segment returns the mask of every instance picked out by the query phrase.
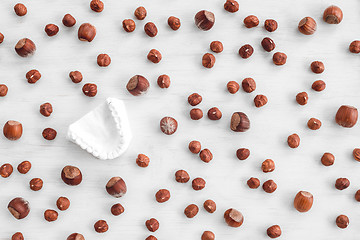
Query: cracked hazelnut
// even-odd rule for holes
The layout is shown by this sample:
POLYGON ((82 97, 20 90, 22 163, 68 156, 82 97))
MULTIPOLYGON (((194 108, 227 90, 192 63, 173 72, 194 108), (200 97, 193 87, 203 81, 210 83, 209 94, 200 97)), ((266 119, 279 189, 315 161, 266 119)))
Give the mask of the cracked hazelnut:
POLYGON ((273 56, 273 62, 274 64, 279 66, 282 65, 286 64, 287 59, 287 55, 284 53, 280 52, 276 52, 273 56))
POLYGON ((56 138, 57 134, 56 130, 55 130, 51 128, 45 128, 42 133, 43 138, 47 140, 54 140, 56 138))
POLYGON ((96 35, 96 30, 95 26, 94 26, 89 23, 84 23, 79 27, 78 32, 78 39, 82 41, 85 41, 92 42, 96 35))
POLYGON ((328 23, 331 24, 338 24, 342 21, 343 17, 343 13, 341 9, 339 7, 332 5, 325 9, 324 13, 323 14, 323 20, 328 23))
POLYGON ((67 165, 69 166, 65 166, 62 170, 61 175, 62 180, 68 185, 73 186, 79 185, 81 183, 82 179, 82 174, 79 168, 76 168, 78 167, 67 165))
POLYGON ((189 144, 189 149, 192 153, 197 154, 201 151, 201 143, 198 141, 194 141, 196 140, 192 141, 189 144))
POLYGON ((237 132, 243 132, 247 131, 250 127, 250 121, 246 114, 242 112, 234 112, 231 118, 230 127, 231 130, 237 132))
POLYGON ((24 174, 28 173, 30 171, 31 167, 31 163, 28 161, 24 161, 22 162, 18 165, 17 170, 20 172, 18 173, 24 174))
POLYGON ((104 220, 100 220, 98 221, 94 224, 94 228, 97 233, 104 233, 108 231, 109 227, 106 221, 104 220))
POLYGON ((135 75, 128 82, 126 87, 130 94, 134 95, 132 96, 137 96, 142 95, 146 93, 150 85, 147 79, 144 77, 140 75, 135 75))
POLYGON ((191 108, 190 114, 190 118, 193 120, 199 120, 203 117, 203 113, 201 109, 197 108, 193 108, 192 110, 191 108))
POLYGON ((223 50, 223 44, 219 41, 213 41, 212 43, 211 41, 210 48, 211 50, 216 53, 221 53, 223 50))
POLYGON ((251 28, 255 27, 259 25, 259 20, 256 16, 252 15, 250 15, 246 17, 243 22, 244 22, 245 27, 247 28, 251 28))
POLYGON ((244 45, 239 49, 239 54, 243 59, 247 59, 247 58, 251 57, 252 53, 253 55, 254 50, 252 46, 248 44, 244 45))
POLYGON ((204 209, 209 213, 214 213, 216 210, 216 204, 213 200, 207 199, 209 200, 206 200, 203 204, 204 209))
POLYGON ((280 226, 278 225, 274 225, 270 227, 267 230, 267 235, 271 238, 276 238, 280 237, 282 232, 280 226))
POLYGON ((105 54, 99 54, 97 57, 97 64, 101 67, 106 67, 110 65, 111 61, 111 59, 109 55, 105 54))
POLYGON ((156 201, 160 203, 163 203, 169 200, 170 198, 170 194, 169 190, 165 189, 160 189, 155 195, 156 201))
POLYGON ((147 228, 150 232, 156 232, 159 228, 159 224, 158 220, 154 219, 156 218, 152 218, 148 220, 145 223, 145 224, 147 228))
POLYGON ((151 235, 149 236, 144 240, 157 240, 157 238, 155 236, 151 235))
POLYGON ((229 81, 227 84, 227 88, 229 92, 229 93, 234 94, 237 92, 238 92, 238 91, 240 87, 238 83, 234 81, 229 81))
POLYGON ((324 64, 320 61, 315 61, 313 62, 312 62, 310 67, 311 67, 312 72, 317 73, 315 74, 319 74, 323 72, 324 72, 325 68, 324 64))
POLYGON ((3 164, 0 168, 0 176, 4 178, 8 178, 13 172, 13 168, 11 164, 7 163, 5 164, 3 164))
POLYGON ((274 193, 272 192, 276 191, 277 187, 277 185, 273 180, 269 180, 264 182, 262 187, 265 192, 268 193, 274 193))
POLYGON ((151 49, 148 54, 147 57, 148 60, 156 64, 160 62, 162 60, 162 56, 160 52, 159 51, 155 49, 151 49))
POLYGON ((335 188, 339 190, 343 190, 349 187, 350 183, 350 181, 346 178, 338 178, 335 183, 335 188))
POLYGON ((57 25, 53 24, 47 24, 45 27, 45 31, 46 33, 49 37, 54 36, 59 32, 59 27, 57 25))
POLYGON ((145 8, 141 6, 137 8, 134 13, 135 17, 139 20, 141 20, 145 19, 146 15, 147 17, 147 12, 145 8))
POLYGON ((30 181, 29 186, 30 184, 30 189, 34 191, 38 191, 42 189, 43 185, 43 180, 39 178, 34 178, 30 181))
POLYGON ((201 240, 215 240, 215 234, 213 232, 209 231, 204 231, 201 237, 201 240))
POLYGON ((256 83, 254 79, 252 78, 245 78, 242 82, 242 87, 245 92, 250 93, 254 91, 255 91, 256 87, 256 83))
POLYGON ((267 104, 268 100, 266 96, 264 95, 257 95, 254 99, 254 103, 257 108, 261 107, 267 104))
POLYGON ((352 53, 360 53, 360 41, 358 40, 356 40, 352 42, 351 43, 349 46, 349 51, 352 53))
POLYGON ((161 88, 169 88, 170 86, 171 80, 170 82, 170 77, 168 75, 164 74, 162 75, 160 75, 157 80, 158 86, 161 88))
POLYGON ((90 3, 90 8, 95 12, 102 12, 104 8, 104 3, 102 1, 98 0, 92 0, 90 3))
POLYGON ((307 123, 308 128, 312 130, 316 130, 320 129, 320 128, 322 124, 320 120, 315 118, 310 118, 307 123))
POLYGON ((209 163, 213 158, 213 156, 210 150, 208 149, 204 149, 200 152, 200 156, 199 154, 201 160, 206 163, 209 163))
POLYGON ((213 26, 215 22, 215 16, 212 12, 204 10, 200 11, 195 15, 195 23, 198 28, 204 31, 206 31, 210 30, 213 26))
POLYGON ((21 16, 25 16, 27 13, 27 9, 25 5, 21 3, 17 3, 14 7, 14 12, 15 10, 16 15, 21 16))
POLYGON ((172 30, 176 31, 177 30, 181 27, 181 23, 179 18, 172 16, 171 15, 168 19, 168 24, 172 30))
POLYGON ((203 55, 202 60, 202 65, 206 68, 212 68, 214 66, 216 59, 214 55, 210 53, 207 53, 203 55))
POLYGON ((275 169, 275 164, 273 160, 271 159, 266 159, 262 164, 261 168, 264 173, 273 172, 275 169))
POLYGON ((206 182, 203 178, 197 177, 199 178, 195 178, 192 182, 192 188, 196 191, 203 190, 201 189, 205 188, 206 182))
POLYGON ((29 202, 22 198, 18 197, 10 201, 8 205, 8 209, 13 216, 17 219, 22 219, 26 217, 29 214, 30 210, 29 202))
POLYGON ((76 233, 72 233, 74 234, 69 235, 67 239, 68 240, 85 240, 84 236, 82 234, 76 233))
POLYGON ((299 192, 298 192, 294 199, 294 207, 300 212, 306 212, 310 210, 313 204, 313 195, 310 193, 305 191, 301 191, 299 192))
POLYGON ((60 211, 64 211, 68 209, 70 206, 70 200, 66 197, 59 197, 56 202, 57 207, 60 211))
POLYGON ((80 83, 83 79, 82 73, 78 71, 73 71, 69 73, 69 76, 73 83, 80 83))
POLYGON ((125 19, 124 21, 123 19, 122 25, 123 23, 123 27, 126 32, 133 32, 135 30, 136 26, 135 22, 131 19, 125 19))
POLYGON ((241 148, 236 151, 236 155, 239 160, 245 160, 249 157, 250 153, 250 150, 246 148, 241 148))
POLYGON ((114 204, 111 208, 111 212, 114 216, 118 216, 123 213, 125 209, 124 208, 120 203, 116 203, 118 204, 114 204))
POLYGON ((3 97, 7 95, 8 91, 8 87, 4 84, 0 84, 0 97, 3 97))
POLYGON ((300 144, 300 137, 295 133, 289 136, 288 137, 287 142, 290 148, 297 148, 300 144))
POLYGON ((224 214, 224 218, 226 223, 231 227, 239 227, 243 224, 244 218, 242 214, 242 213, 235 209, 231 208, 227 210, 226 210, 224 214))
POLYGON ((87 83, 83 86, 82 90, 84 94, 85 95, 89 97, 95 97, 97 93, 97 85, 92 83, 87 83))
POLYGON ((274 42, 271 38, 266 37, 262 40, 261 44, 264 50, 268 52, 270 52, 274 50, 276 46, 274 42))
POLYGON ((330 166, 334 164, 335 158, 333 154, 329 153, 324 153, 322 157, 321 158, 321 163, 325 166, 330 166))
POLYGON ((120 177, 112 177, 108 182, 106 185, 106 191, 112 196, 116 198, 119 198, 125 195, 127 191, 127 187, 125 181, 120 177))
POLYGON ((178 124, 176 120, 174 118, 170 117, 165 117, 161 119, 160 124, 160 128, 163 133, 167 135, 171 135, 175 133, 177 130, 178 124))
POLYGON ((191 106, 195 106, 201 103, 202 102, 202 98, 201 95, 198 94, 198 93, 195 93, 191 94, 188 98, 188 102, 191 106))
POLYGON ((353 156, 355 160, 360 161, 360 148, 355 148, 353 151, 353 156))
POLYGON ((238 11, 239 9, 239 3, 237 1, 233 0, 226 0, 226 2, 224 4, 224 9, 227 11, 231 13, 234 13, 238 11))
POLYGON ((150 162, 150 161, 149 157, 143 154, 139 154, 136 160, 136 162, 139 167, 143 167, 144 168, 148 166, 150 162))
POLYGON ((178 170, 175 174, 175 178, 176 182, 181 183, 187 183, 190 179, 190 177, 188 173, 184 170, 178 170))
POLYGON ((315 81, 312 85, 312 89, 318 92, 319 92, 323 91, 326 87, 326 83, 325 82, 321 80, 319 80, 315 81))
POLYGON ((24 237, 22 233, 21 232, 17 232, 12 236, 11 240, 24 240, 24 237))
POLYGON ((56 221, 58 217, 58 213, 54 210, 51 210, 49 209, 44 212, 44 217, 46 221, 51 222, 56 221))
POLYGON ((257 178, 251 177, 247 182, 248 187, 251 189, 257 189, 260 185, 260 180, 257 178))
POLYGON ((358 118, 358 111, 355 107, 344 105, 340 107, 337 112, 335 118, 337 124, 343 127, 350 128, 354 126, 357 122, 358 118))
POLYGON ((3 128, 3 133, 6 138, 13 141, 17 140, 21 138, 23 132, 23 128, 21 123, 16 121, 11 120, 6 122, 3 128))
POLYGON ((313 18, 309 17, 305 17, 300 21, 298 25, 298 29, 302 34, 306 35, 310 35, 314 34, 317 28, 317 26, 316 22, 313 18))
POLYGON ((40 112, 43 116, 48 117, 50 116, 53 111, 52 105, 49 103, 45 103, 41 105, 40 108, 40 112))
POLYGON ((297 94, 296 97, 296 102, 300 105, 306 105, 308 101, 308 94, 305 92, 301 92, 297 94))
POLYGON ((216 107, 211 108, 209 109, 207 114, 209 119, 212 120, 220 120, 222 118, 222 114, 220 110, 216 107))
POLYGON ((349 218, 345 215, 339 215, 336 219, 336 225, 340 228, 344 229, 348 227, 349 223, 349 218))
POLYGON ((185 208, 184 213, 185 214, 187 218, 192 218, 196 216, 198 214, 199 210, 198 206, 194 204, 191 204, 189 205, 185 208))
POLYGON ((20 40, 16 43, 15 50, 19 56, 23 57, 27 57, 32 55, 34 54, 36 50, 36 46, 35 46, 34 42, 27 38, 24 38, 20 40))
POLYGON ((37 82, 39 79, 40 81, 41 76, 40 72, 37 70, 34 69, 29 71, 26 74, 26 78, 28 81, 28 83, 33 84, 37 82))
POLYGON ((155 37, 157 35, 158 31, 157 27, 156 26, 153 22, 149 22, 145 24, 144 29, 145 33, 150 37, 155 37))
POLYGON ((267 19, 266 21, 265 19, 264 25, 265 29, 269 32, 273 32, 277 30, 278 26, 278 24, 276 20, 271 19, 267 19))
POLYGON ((76 24, 76 20, 72 15, 68 14, 64 15, 64 16, 62 20, 63 25, 67 27, 72 27, 76 24))

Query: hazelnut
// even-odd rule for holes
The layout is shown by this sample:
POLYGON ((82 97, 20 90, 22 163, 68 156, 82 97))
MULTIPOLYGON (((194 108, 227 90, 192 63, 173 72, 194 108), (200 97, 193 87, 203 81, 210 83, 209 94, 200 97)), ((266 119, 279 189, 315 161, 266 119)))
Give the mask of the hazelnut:
POLYGON ((13 168, 11 164, 7 163, 5 164, 3 164, 0 168, 0 176, 4 178, 8 178, 13 172, 13 168))
POLYGON ((21 232, 17 232, 12 236, 11 240, 24 240, 24 237, 22 233, 21 232))
POLYGON ((17 3, 14 7, 14 12, 15 10, 16 15, 21 16, 23 16, 27 14, 27 9, 25 5, 21 3, 17 3))
POLYGON ((233 0, 226 0, 225 4, 224 5, 224 9, 229 12, 232 13, 234 13, 238 11, 239 9, 239 3, 237 1, 233 0))
POLYGON ((315 81, 312 85, 312 89, 319 92, 323 91, 326 87, 326 83, 325 82, 321 80, 319 80, 315 81))
POLYGON ((298 192, 294 199, 294 207, 300 212, 306 212, 310 210, 313 204, 313 195, 310 193, 305 191, 301 191, 299 192, 298 192))
POLYGON ((360 190, 358 190, 355 194, 355 199, 356 201, 360 202, 360 190))
POLYGON ((201 143, 198 141, 191 141, 189 144, 189 149, 192 153, 197 154, 201 151, 201 143))
POLYGON ((1 32, 0 35, 0 45, 4 40, 4 36, 1 32))
POLYGON ((274 64, 280 66, 278 65, 282 65, 286 64, 287 59, 287 55, 285 53, 277 52, 273 55, 273 62, 274 64))
POLYGON ((76 20, 72 15, 68 14, 64 15, 64 16, 62 20, 63 25, 67 27, 72 27, 76 24, 76 20))
POLYGON ((210 48, 211 50, 216 53, 221 53, 223 50, 223 44, 219 41, 213 41, 212 43, 211 41, 210 48))
POLYGON ((187 183, 190 179, 190 177, 188 173, 184 170, 178 170, 175 174, 175 178, 176 182, 181 183, 187 183))
POLYGON ((99 54, 97 57, 97 64, 101 67, 106 67, 110 65, 111 61, 111 59, 109 55, 105 54, 99 54))
POLYGON ((213 232, 209 231, 204 231, 201 237, 201 240, 215 240, 215 234, 213 232))
POLYGON ((264 181, 262 188, 263 186, 263 190, 268 193, 272 193, 277 189, 277 185, 273 180, 269 180, 265 182, 264 181))
POLYGON ((26 78, 28 81, 28 83, 33 84, 37 82, 39 79, 40 81, 41 76, 40 72, 37 70, 34 69, 29 71, 26 74, 26 78))
POLYGON ((185 208, 184 213, 187 216, 185 217, 191 218, 195 217, 198 214, 199 210, 198 206, 194 204, 191 204, 189 205, 185 208))
POLYGON ((161 119, 160 124, 160 128, 163 133, 167 135, 171 135, 175 133, 177 129, 178 125, 177 121, 174 118, 170 117, 165 117, 161 119))
POLYGON ((155 49, 151 49, 148 54, 147 57, 148 60, 156 64, 157 63, 158 63, 162 60, 162 56, 160 52, 159 51, 155 49))
POLYGON ((6 122, 3 128, 3 133, 6 138, 13 141, 21 138, 23 132, 23 128, 21 123, 16 121, 11 120, 6 122))
POLYGON ((315 118, 310 118, 307 123, 308 128, 312 130, 316 130, 320 129, 320 128, 322 124, 320 120, 315 118))
POLYGON ((134 96, 138 96, 146 93, 150 85, 147 79, 144 77, 140 75, 135 75, 128 82, 126 87, 130 94, 131 94, 134 96))
POLYGON ((31 167, 31 163, 28 161, 24 161, 22 162, 18 165, 17 170, 20 172, 18 173, 24 174, 28 173, 30 171, 31 167))
POLYGON ((150 161, 149 157, 143 154, 139 154, 136 160, 136 162, 139 167, 143 167, 144 168, 148 166, 150 162, 150 161))
POLYGON ((202 98, 201 95, 198 94, 198 93, 195 93, 191 94, 188 98, 188 102, 191 106, 195 106, 201 103, 202 102, 202 98))
POLYGON ((256 16, 252 15, 250 15, 246 17, 243 22, 244 22, 245 27, 247 28, 251 28, 255 27, 259 25, 259 20, 256 16))
POLYGON ((56 202, 57 207, 60 211, 64 211, 68 209, 70 205, 70 200, 66 197, 59 197, 56 202))
POLYGON ((256 87, 256 83, 254 79, 252 78, 245 78, 242 82, 242 87, 245 92, 250 93, 254 91, 255 91, 256 87))
POLYGON ((207 199, 209 200, 206 200, 203 204, 204 209, 208 212, 210 213, 214 213, 216 210, 216 204, 213 200, 207 199))
POLYGON ((49 140, 54 140, 56 138, 57 134, 56 130, 55 130, 51 128, 47 128, 43 130, 42 135, 44 139, 49 140))
POLYGON ((134 13, 135 17, 139 20, 141 20, 145 19, 146 15, 147 17, 147 12, 145 8, 141 6, 137 8, 134 13))
POLYGON ((264 173, 273 172, 275 169, 275 165, 274 161, 270 159, 266 159, 262 164, 261 168, 264 173))
POLYGON ((44 212, 44 217, 46 221, 51 222, 56 221, 58 217, 58 213, 54 210, 51 210, 49 209, 44 212))
POLYGON ((247 131, 250 127, 250 121, 246 114, 242 112, 234 112, 231 118, 230 127, 231 130, 237 132, 243 132, 247 131))
POLYGON ((267 19, 266 21, 265 19, 264 25, 265 29, 269 32, 275 32, 273 31, 277 30, 278 26, 277 21, 272 19, 267 19))
POLYGON ((4 84, 0 84, 0 97, 3 97, 7 95, 8 91, 8 87, 4 84))
POLYGON ((85 95, 89 97, 95 97, 97 93, 97 85, 92 83, 87 83, 83 86, 82 90, 84 94, 85 95))
POLYGON ((69 166, 65 166, 62 170, 61 175, 62 180, 68 185, 73 186, 79 185, 81 183, 82 179, 82 174, 79 168, 76 168, 78 167, 67 165, 69 166))
POLYGON ((206 182, 203 178, 195 178, 194 180, 193 178, 192 184, 192 188, 196 191, 203 190, 201 189, 205 188, 206 182))
POLYGON ((257 178, 252 177, 247 181, 247 185, 248 185, 250 189, 257 189, 260 185, 260 180, 257 178))
POLYGON ((104 220, 100 220, 98 221, 94 224, 94 228, 96 232, 100 233, 104 233, 108 231, 109 228, 107 222, 104 220))
POLYGON ((301 92, 297 94, 296 97, 296 102, 301 105, 306 105, 308 101, 308 94, 305 92, 301 92))
POLYGON ((241 148, 236 151, 236 155, 239 160, 245 160, 249 157, 250 153, 250 150, 246 148, 241 148))
POLYGON ((239 227, 243 224, 244 218, 242 214, 242 213, 235 209, 231 208, 227 210, 226 210, 224 214, 224 218, 226 223, 231 227, 239 227))
POLYGON ((45 27, 45 31, 46 33, 49 37, 54 36, 59 32, 59 27, 57 25, 53 24, 47 24, 45 27))
POLYGON ((159 228, 159 224, 158 220, 154 219, 156 218, 152 218, 148 220, 145 223, 145 224, 147 228, 150 232, 156 232, 159 228))
POLYGON ((170 82, 170 77, 168 75, 164 74, 162 75, 160 75, 157 80, 158 86, 161 88, 169 88, 170 86, 171 80, 170 82))
POLYGON ((298 25, 298 29, 302 34, 306 35, 310 35, 314 34, 317 28, 317 26, 316 22, 313 18, 309 17, 305 17, 300 21, 298 25))
POLYGON ((114 216, 118 216, 124 212, 124 207, 119 203, 115 204, 111 207, 111 212, 114 216))
POLYGON ((144 240, 157 240, 157 238, 155 236, 151 235, 149 236, 144 240))
POLYGON ((84 23, 79 27, 78 32, 78 39, 82 41, 85 41, 92 42, 96 35, 96 30, 95 26, 94 26, 89 23, 84 23))
POLYGON ((268 52, 270 52, 274 50, 276 45, 275 44, 273 40, 270 38, 266 37, 262 40, 261 44, 264 50, 268 52))
POLYGON ((124 21, 123 19, 122 25, 123 23, 123 27, 126 32, 133 32, 135 30, 136 26, 135 22, 131 19, 125 19, 124 21))
POLYGON ((335 158, 333 154, 329 153, 324 153, 322 157, 321 158, 321 163, 325 166, 330 166, 334 164, 335 158))
POLYGON ((254 103, 257 108, 261 107, 267 104, 268 100, 266 96, 264 95, 257 95, 254 99, 254 103))
POLYGON ((76 233, 72 233, 74 234, 69 235, 67 239, 68 240, 85 240, 84 236, 82 234, 76 233))
POLYGON ((26 217, 29 214, 30 210, 29 202, 22 198, 18 197, 19 198, 15 198, 9 202, 8 207, 8 209, 13 216, 17 219, 22 219, 26 217))
POLYGON ((359 148, 355 148, 353 151, 353 156, 356 161, 360 161, 360 149, 359 148))
POLYGON ((215 22, 215 16, 212 12, 204 10, 200 11, 195 15, 195 23, 198 28, 204 31, 206 31, 210 30, 213 26, 215 22))
POLYGON ((78 71, 73 71, 69 73, 69 76, 73 83, 80 83, 83 79, 82 73, 78 71))
POLYGON ((179 29, 181 25, 180 19, 176 17, 172 16, 171 15, 168 19, 168 25, 169 25, 171 29, 175 31, 179 29))
POLYGON ((324 72, 325 68, 324 64, 320 61, 315 61, 313 62, 312 62, 310 67, 311 67, 312 72, 317 73, 315 74, 319 74, 323 72, 324 72))
POLYGON ((282 232, 281 233, 281 229, 279 225, 274 225, 270 227, 267 230, 267 235, 271 238, 276 238, 280 237, 282 232))
POLYGON ((338 24, 342 21, 343 17, 343 13, 341 9, 339 7, 332 5, 325 9, 324 13, 323 14, 323 20, 328 23, 331 24, 338 24))
POLYGON ((289 136, 288 137, 287 142, 290 148, 297 148, 300 144, 300 137, 295 133, 289 136))
POLYGON ((229 93, 234 94, 237 92, 238 92, 238 91, 240 87, 238 83, 234 81, 229 81, 227 84, 227 88, 229 92, 229 93))
POLYGON ((190 118, 193 120, 198 120, 202 118, 203 117, 203 113, 201 109, 197 108, 193 108, 192 110, 191 108, 190 114, 190 118))
POLYGON ((32 55, 34 54, 36 50, 36 46, 35 46, 34 42, 27 38, 24 38, 20 40, 16 43, 15 50, 19 56, 23 57, 27 57, 32 55))
POLYGON ((98 0, 92 0, 90 3, 90 8, 95 12, 102 12, 104 8, 104 3, 102 1, 98 0))
POLYGON ((170 194, 169 190, 165 189, 160 189, 155 195, 156 201, 160 203, 163 203, 169 200, 170 198, 170 194))
POLYGON ((239 54, 243 59, 247 59, 247 58, 251 57, 252 53, 253 55, 254 50, 252 46, 248 44, 244 45, 239 49, 239 54))
POLYGON ((210 150, 208 149, 204 149, 200 152, 200 156, 199 154, 201 160, 206 163, 209 163, 213 158, 213 156, 210 150))
POLYGON ((145 24, 144 29, 145 33, 150 37, 155 37, 157 35, 158 31, 157 27, 156 26, 153 22, 149 22, 145 24))
POLYGON ((338 178, 335 183, 335 188, 339 190, 343 190, 349 187, 350 183, 350 181, 346 178, 338 178))
POLYGON ((214 66, 216 59, 214 55, 209 53, 207 53, 203 55, 202 60, 202 65, 206 68, 212 68, 214 66))
POLYGON ((125 181, 120 177, 112 177, 108 182, 106 185, 106 191, 112 196, 117 198, 121 197, 125 195, 127 191, 127 187, 125 181))
POLYGON ((216 107, 211 108, 209 109, 207 114, 209 119, 212 120, 220 120, 222 118, 222 114, 220 110, 216 107))
POLYGON ((41 105, 40 108, 40 112, 43 116, 48 117, 50 116, 53 111, 52 105, 49 103, 45 103, 41 105))
POLYGON ((349 218, 345 215, 339 215, 336 219, 336 224, 338 227, 343 229, 348 227, 349 223, 349 218))
POLYGON ((360 53, 360 41, 358 40, 356 40, 352 42, 351 43, 349 46, 349 51, 352 53, 360 53))
POLYGON ((358 118, 358 111, 355 107, 344 105, 340 107, 337 112, 335 118, 337 124, 343 127, 350 128, 354 126, 357 122, 358 118))
POLYGON ((34 191, 38 191, 42 189, 43 185, 43 180, 39 178, 34 178, 30 181, 29 185, 30 183, 30 189, 34 191))

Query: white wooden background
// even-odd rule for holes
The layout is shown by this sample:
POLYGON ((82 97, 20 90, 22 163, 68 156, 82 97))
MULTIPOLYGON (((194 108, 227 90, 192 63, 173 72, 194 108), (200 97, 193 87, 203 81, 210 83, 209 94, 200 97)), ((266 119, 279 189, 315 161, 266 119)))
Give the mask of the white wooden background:
POLYGON ((22 231, 28 240, 50 239, 63 240, 72 232, 82 232, 87 239, 144 239, 150 234, 144 225, 147 219, 154 217, 160 221, 160 228, 154 235, 161 239, 199 239, 204 230, 212 230, 218 240, 241 239, 268 239, 265 229, 274 224, 279 224, 283 231, 282 239, 356 239, 360 232, 360 205, 353 197, 360 184, 360 163, 352 159, 352 148, 360 147, 359 124, 349 130, 335 125, 334 115, 341 104, 359 106, 360 72, 360 56, 349 53, 348 46, 351 41, 360 38, 360 2, 355 0, 302 0, 298 1, 278 0, 240 0, 240 12, 231 14, 223 10, 224 0, 172 0, 120 1, 104 0, 105 10, 101 13, 91 12, 88 0, 23 0, 29 13, 20 19, 12 10, 17 1, 2 0, 0 10, 0 30, 5 36, 5 41, 0 46, 0 81, 9 87, 9 94, 0 100, 0 125, 11 119, 21 121, 24 127, 23 138, 13 143, 0 136, 0 164, 9 162, 15 167, 23 160, 30 160, 34 166, 27 175, 20 175, 16 170, 9 179, 0 179, 0 240, 9 239, 14 232, 22 231), (68 125, 101 103, 109 96, 121 98, 126 102, 134 138, 129 150, 119 159, 108 161, 98 160, 65 139, 68 125), (190 121, 187 95, 197 91, 204 97, 200 107, 205 112, 214 105, 221 109, 224 118, 214 123, 205 117, 199 121, 190 121), (31 202, 31 213, 26 219, 18 221, 11 216, 6 207, 9 201, 16 196, 22 196, 31 202), (126 82, 135 74, 145 75, 151 83, 151 88, 146 96, 133 97, 125 90, 126 82), (288 54, 287 65, 279 67, 272 64, 272 55, 262 50, 260 42, 266 35, 275 40, 277 50, 288 54), (60 180, 60 171, 67 164, 77 165, 83 172, 83 182, 77 187, 68 187, 60 180), (257 90, 249 95, 241 91, 234 96, 226 92, 226 83, 231 80, 241 81, 244 77, 253 77, 257 83, 257 90), (126 181, 129 191, 122 199, 116 199, 106 194, 105 185, 111 176, 122 176, 126 181), (292 206, 293 198, 300 189, 313 192, 315 200, 310 212, 301 215, 292 206), (192 178, 203 177, 208 182, 204 190, 195 192, 189 184, 179 184, 174 181, 174 172, 179 169, 186 169, 192 178), (43 210, 56 208, 55 202, 58 197, 65 195, 71 200, 71 209, 60 213, 58 221, 49 224, 43 218, 43 210), (71 70, 80 70, 84 76, 83 83, 92 82, 98 84, 98 94, 94 99, 84 96, 81 90, 82 84, 73 84, 67 76, 71 70), (245 133, 234 133, 229 130, 230 116, 235 111, 244 111, 251 119, 251 129, 245 133), (195 27, 193 17, 201 9, 214 11, 217 22, 211 31, 203 32, 195 27), (209 43, 218 39, 224 43, 224 52, 216 55, 216 66, 211 70, 201 67, 202 54, 209 52, 209 43), (196 139, 213 152, 214 160, 206 165, 187 150, 188 141, 196 139), (14 51, 15 42, 26 36, 36 43, 38 49, 34 57, 22 59, 14 51), (134 18, 133 12, 140 4, 146 7, 149 16, 143 21, 136 21, 137 27, 134 33, 126 33, 122 28, 122 19, 134 18), (252 176, 264 180, 275 179, 279 189, 273 194, 264 193, 262 189, 250 190, 245 181, 252 176), (328 25, 322 21, 323 10, 333 3, 343 8, 344 18, 340 25, 328 25), (244 224, 236 230, 225 225, 223 218, 224 211, 230 207, 240 210, 245 216, 244 224), (77 38, 78 25, 88 21, 97 27, 97 36, 92 43, 80 42, 77 38), (312 36, 303 36, 297 30, 297 23, 305 16, 312 16, 318 22, 318 31, 312 36), (159 129, 159 120, 166 115, 175 117, 179 123, 178 133, 167 137, 159 129), (239 46, 250 43, 256 49, 251 59, 243 60, 237 54, 239 46), (172 196, 169 202, 160 204, 155 201, 154 194, 160 188, 169 188, 172 196), (163 61, 156 65, 147 61, 146 56, 151 48, 158 48, 163 54, 163 61), (43 78, 34 85, 27 84, 25 73, 32 68, 39 69, 43 78), (256 14, 260 20, 260 27, 245 29, 241 21, 249 14, 256 14), (172 78, 171 88, 162 91, 156 84, 157 76, 166 73, 172 78), (144 34, 143 27, 147 21, 153 21, 159 29, 158 37, 150 38, 144 34), (200 205, 200 213, 193 219, 187 219, 182 212, 189 203, 200 205), (40 134, 45 127, 54 127, 58 132, 58 137, 52 143, 43 139, 40 134), (108 53, 113 60, 109 68, 99 68, 96 63, 98 53, 108 53), (286 143, 287 136, 296 132, 302 137, 299 149, 290 149, 286 143), (106 219, 111 229, 105 234, 97 234, 92 225, 99 219, 106 219), (321 75, 313 74, 308 67, 313 60, 322 60, 327 70, 321 75), (267 174, 261 172, 260 165, 267 157, 276 161, 276 171, 267 174), (339 192, 333 187, 337 177, 348 177, 352 183, 348 189, 339 192), (144 170, 135 164, 136 155, 142 152, 151 158, 150 166, 144 170), (350 226, 343 231, 335 226, 335 217, 345 213, 350 219, 350 226), (45 102, 51 102, 55 111, 48 119, 39 114, 39 105, 45 102), (268 33, 262 27, 266 18, 275 18, 280 26, 276 32, 268 33), (78 20, 75 28, 65 28, 60 21, 65 13, 70 13, 78 20), (324 152, 331 152, 337 157, 332 167, 321 166, 320 158, 324 152), (36 193, 29 189, 29 180, 37 176, 44 180, 44 188, 36 193), (265 107, 258 109, 252 104, 255 94, 265 94, 270 100, 265 107), (324 123, 320 131, 307 130, 306 122, 311 117, 319 118, 324 123), (216 201, 218 209, 212 216, 202 209, 202 203, 209 198, 216 201), (181 29, 175 33, 167 25, 167 18, 172 15, 179 17, 182 23, 181 29), (53 22, 61 27, 57 36, 50 38, 44 33, 44 26, 53 22), (235 150, 244 146, 251 150, 251 157, 245 161, 236 160, 235 150), (296 105, 295 96, 300 91, 309 92, 309 103, 305 106, 296 105), (327 89, 319 94, 311 90, 312 81, 323 79, 327 84, 327 89), (125 207, 125 213, 117 217, 111 216, 110 207, 118 201, 125 207))

